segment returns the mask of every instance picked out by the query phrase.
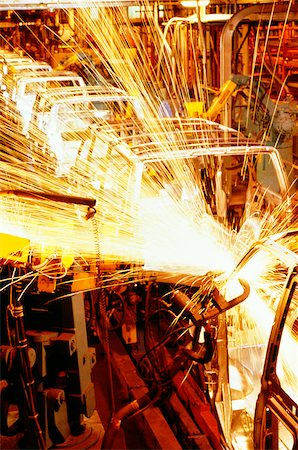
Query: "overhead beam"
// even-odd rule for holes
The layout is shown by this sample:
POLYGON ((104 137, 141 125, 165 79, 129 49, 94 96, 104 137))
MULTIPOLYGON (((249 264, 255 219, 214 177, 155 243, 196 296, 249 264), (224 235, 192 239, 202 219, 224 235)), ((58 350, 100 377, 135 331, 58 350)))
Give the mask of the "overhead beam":
POLYGON ((20 0, 13 0, 9 2, 0 0, 0 11, 16 10, 28 10, 32 9, 36 10, 59 9, 85 8, 104 7, 110 7, 125 6, 136 5, 140 3, 136 0, 71 0, 32 0, 28 1, 20 0))

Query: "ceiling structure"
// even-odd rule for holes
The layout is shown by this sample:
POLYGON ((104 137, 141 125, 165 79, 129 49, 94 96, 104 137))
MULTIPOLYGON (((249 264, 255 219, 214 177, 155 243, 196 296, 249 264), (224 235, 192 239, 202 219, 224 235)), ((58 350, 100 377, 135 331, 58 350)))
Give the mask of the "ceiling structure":
MULTIPOLYGON (((15 10, 38 9, 49 9, 72 8, 94 7, 95 5, 99 7, 106 7, 136 5, 143 3, 137 0, 83 0, 79 1, 73 0, 49 0, 45 1, 41 0, 32 0, 28 1, 20 0, 13 0, 9 2, 1 0, 0 3, 0 10, 15 10)), ((210 5, 221 5, 230 6, 251 4, 280 3, 289 3, 289 0, 278 1, 266 0, 237 0, 233 1, 221 0, 211 0, 210 5)), ((180 3, 178 1, 166 0, 159 3, 175 5, 180 3)), ((150 1, 147 3, 155 3, 154 1, 150 1)), ((196 4, 195 0, 191 2, 196 4)), ((295 0, 291 2, 295 4, 295 0)), ((201 3, 198 0, 198 5, 201 3)))

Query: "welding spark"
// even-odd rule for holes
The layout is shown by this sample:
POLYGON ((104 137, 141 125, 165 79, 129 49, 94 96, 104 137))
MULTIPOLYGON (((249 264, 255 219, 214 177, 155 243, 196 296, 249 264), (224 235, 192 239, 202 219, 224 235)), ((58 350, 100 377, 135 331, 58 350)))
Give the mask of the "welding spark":
MULTIPOLYGON (((17 167, 12 167, 13 156, 5 156, 8 175, 3 187, 44 190, 89 196, 97 199, 99 213, 96 218, 98 234, 95 238, 98 242, 94 245, 94 229, 83 220, 84 214, 81 209, 53 204, 40 206, 33 202, 2 198, 3 215, 1 230, 9 230, 19 236, 27 236, 34 245, 57 247, 57 236, 62 253, 80 254, 97 259, 99 246, 102 259, 115 261, 123 259, 145 262, 145 266, 161 269, 170 267, 174 270, 197 272, 208 270, 229 272, 259 234, 272 232, 273 226, 270 220, 255 223, 244 238, 244 232, 235 240, 235 233, 217 222, 206 208, 201 190, 193 173, 185 173, 185 163, 176 161, 170 167, 173 179, 180 180, 178 188, 183 192, 179 200, 164 186, 160 190, 160 180, 169 177, 166 173, 158 174, 154 188, 155 199, 151 199, 152 179, 146 191, 137 206, 138 187, 136 178, 140 176, 141 168, 133 161, 129 162, 130 168, 124 172, 128 162, 123 153, 119 152, 119 163, 113 154, 113 167, 109 158, 103 158, 103 148, 109 148, 111 138, 101 137, 101 150, 87 160, 80 159, 78 164, 63 179, 53 176, 54 170, 50 171, 49 164, 55 167, 55 160, 48 160, 52 152, 47 143, 42 143, 43 137, 38 129, 33 128, 30 135, 41 144, 30 148, 31 159, 17 167), (188 177, 188 185, 182 180, 188 177)), ((182 132, 178 139, 174 126, 159 120, 161 93, 165 89, 168 98, 175 96, 177 101, 183 104, 187 98, 186 77, 182 66, 174 68, 169 52, 165 52, 163 62, 159 62, 161 83, 156 83, 154 62, 147 53, 142 41, 122 8, 115 8, 113 15, 106 8, 96 8, 96 18, 88 8, 77 10, 76 25, 83 35, 88 28, 88 45, 96 57, 98 65, 108 72, 114 85, 118 85, 137 98, 146 109, 142 127, 158 143, 161 131, 168 135, 168 141, 160 143, 160 151, 166 155, 172 151, 172 137, 175 131, 175 145, 185 148, 185 138, 182 132), (149 79, 151 88, 147 89, 149 79)), ((166 44, 153 15, 148 7, 146 16, 155 54, 166 44)), ((87 131, 81 134, 79 144, 90 141, 90 135, 87 131)), ((83 46, 79 42, 71 49, 74 55, 82 52, 83 46)), ((203 131, 201 141, 209 142, 208 125, 203 131)), ((204 81, 198 72, 194 75, 198 86, 204 86, 204 81)), ((10 151, 15 147, 12 130, 8 147, 10 151)), ((28 155, 28 150, 18 150, 18 155, 28 155)), ((202 92, 197 92, 203 102, 206 96, 202 92)), ((169 180, 168 186, 173 189, 175 184, 169 180)), ((84 147, 79 155, 84 155, 84 147)), ((215 185, 208 188, 214 191, 215 185)))
MULTIPOLYGON (((297 226, 297 208, 288 199, 276 208, 263 212, 262 217, 256 213, 239 219, 241 227, 239 234, 216 205, 216 199, 225 199, 221 184, 221 167, 216 167, 211 156, 186 161, 182 158, 169 159, 173 152, 201 146, 206 149, 224 144, 208 121, 201 124, 201 131, 179 127, 186 102, 190 100, 190 88, 194 89, 196 100, 200 102, 202 111, 206 109, 206 77, 195 66, 193 86, 187 86, 185 68, 170 50, 153 13, 146 2, 141 2, 146 11, 146 24, 153 54, 148 54, 139 34, 133 28, 124 9, 115 7, 112 12, 103 8, 94 8, 95 18, 88 9, 77 9, 76 24, 79 34, 86 36, 87 43, 101 70, 100 76, 93 67, 89 71, 94 84, 104 73, 110 82, 137 99, 144 111, 141 123, 127 110, 123 119, 115 125, 103 118, 103 127, 94 130, 94 117, 89 114, 86 128, 69 131, 67 143, 60 141, 60 154, 52 139, 44 140, 44 134, 36 127, 30 127, 31 138, 27 140, 23 135, 17 135, 8 121, 2 124, 1 171, 1 190, 21 189, 81 196, 96 199, 97 212, 92 220, 86 221, 86 211, 82 206, 61 204, 57 202, 38 202, 4 195, 0 197, 1 218, 0 232, 26 238, 30 241, 31 253, 40 254, 43 261, 51 254, 60 255, 63 263, 57 270, 58 277, 79 257, 91 264, 121 262, 138 263, 143 271, 164 271, 181 274, 200 275, 207 272, 221 273, 221 280, 227 278, 254 242, 284 230, 289 226, 289 218, 297 226), (173 100, 173 114, 178 122, 165 121, 160 117, 165 98, 173 100), (159 158, 150 162, 150 150, 145 135, 159 148, 159 158), (204 185, 204 176, 213 180, 204 185), (158 55, 163 48, 162 60, 158 55), (159 76, 156 80, 156 66, 159 76)), ((272 258, 262 254, 245 267, 241 275, 251 286, 250 300, 229 316, 235 347, 242 348, 244 342, 251 347, 262 347, 266 341, 272 321, 274 308, 284 283, 284 277, 272 258), (255 310, 263 313, 256 317, 255 310), (266 325, 262 316, 269 320, 266 325), (250 329, 257 330, 253 335, 250 329)), ((247 159, 234 185, 243 183, 253 162, 247 159)), ((72 48, 66 43, 75 56, 84 50, 83 43, 78 43, 72 48)), ((289 237, 287 245, 297 253, 297 241, 289 237)), ((168 33, 175 41, 179 20, 168 33)), ((231 159, 229 168, 231 175, 238 162, 231 159)), ((119 282, 120 275, 116 273, 107 283, 119 282)), ((243 138, 239 134, 232 144, 236 147, 243 138)), ((136 275, 140 269, 133 266, 131 275, 136 275)), ((187 23, 193 39, 193 23, 187 23)), ((229 128, 222 128, 225 137, 230 133, 229 128)), ((257 198, 263 200, 265 194, 258 192, 257 198)), ((197 49, 192 39, 194 54, 197 49)))

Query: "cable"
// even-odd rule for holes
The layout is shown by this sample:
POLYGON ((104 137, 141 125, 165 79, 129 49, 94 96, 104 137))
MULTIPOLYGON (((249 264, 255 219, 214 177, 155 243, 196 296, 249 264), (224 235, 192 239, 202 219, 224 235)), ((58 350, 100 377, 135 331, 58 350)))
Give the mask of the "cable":
POLYGON ((30 276, 34 274, 34 272, 30 272, 26 274, 17 278, 16 280, 12 279, 14 278, 14 275, 11 279, 13 280, 11 282, 4 286, 5 287, 0 288, 0 293, 9 287, 12 286, 19 281, 21 281, 25 279, 30 277, 30 276))
POLYGON ((97 259, 97 282, 99 290, 99 309, 101 321, 102 329, 102 342, 107 359, 107 363, 109 382, 110 393, 111 407, 112 412, 116 411, 115 410, 115 400, 113 382, 112 371, 112 367, 110 347, 109 337, 108 322, 106 307, 106 299, 105 292, 103 288, 103 284, 100 265, 101 257, 98 224, 93 214, 91 219, 92 223, 95 241, 95 247, 97 259))
POLYGON ((22 291, 20 295, 17 299, 17 302, 20 302, 21 300, 21 299, 25 293, 31 285, 36 279, 38 276, 38 274, 36 274, 27 285, 22 291))
POLYGON ((138 399, 134 400, 128 404, 123 407, 114 414, 113 413, 109 423, 102 442, 101 449, 104 450, 109 450, 113 448, 113 444, 118 432, 119 431, 123 421, 134 416, 148 408, 160 397, 158 389, 154 386, 149 392, 138 399))
MULTIPOLYGON (((26 336, 23 317, 24 317, 23 307, 19 300, 23 294, 22 285, 20 276, 15 288, 15 291, 18 296, 15 305, 11 305, 11 313, 15 321, 16 343, 21 367, 20 378, 24 393, 27 403, 28 413, 27 417, 32 426, 38 448, 39 449, 45 449, 46 447, 38 417, 39 415, 37 411, 35 393, 34 389, 35 381, 32 374, 28 351, 28 341, 26 336)), ((13 275, 15 274, 15 269, 13 275)))
MULTIPOLYGON (((144 340, 145 349, 147 352, 148 348, 148 343, 153 341, 154 343, 154 339, 152 335, 152 327, 149 326, 149 321, 156 315, 162 312, 172 315, 176 320, 177 316, 172 311, 164 308, 160 308, 154 312, 148 317, 148 321, 146 329, 145 327, 144 340), (148 335, 149 332, 151 332, 151 336, 148 335)), ((149 353, 148 352, 148 357, 152 367, 154 369, 158 372, 160 367, 162 367, 164 362, 161 357, 161 354, 157 355, 156 352, 153 356, 149 353)))
POLYGON ((53 276, 48 273, 41 270, 38 271, 38 273, 52 280, 59 280, 64 278, 67 274, 67 267, 63 265, 59 264, 56 265, 59 267, 63 267, 64 271, 64 273, 60 275, 53 275, 53 276))
POLYGON ((163 383, 166 381, 163 379, 147 378, 142 375, 140 366, 141 364, 149 354, 150 353, 160 346, 165 344, 172 336, 181 331, 185 332, 188 329, 193 327, 193 323, 191 325, 178 328, 177 329, 172 331, 169 335, 166 336, 162 339, 154 346, 146 351, 142 356, 137 363, 136 368, 137 372, 144 381, 152 382, 156 381, 157 382, 163 383))

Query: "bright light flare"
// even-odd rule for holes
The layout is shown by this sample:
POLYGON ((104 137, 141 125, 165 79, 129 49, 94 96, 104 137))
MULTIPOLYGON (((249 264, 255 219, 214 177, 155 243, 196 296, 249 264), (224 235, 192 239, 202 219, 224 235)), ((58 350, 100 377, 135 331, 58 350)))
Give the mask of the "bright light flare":
MULTIPOLYGON (((237 377, 231 370, 231 387, 236 386, 236 379, 241 375, 242 379, 251 380, 251 389, 242 395, 241 400, 237 397, 233 397, 232 389, 233 410, 240 408, 247 411, 253 419, 257 397, 260 391, 261 376, 263 370, 268 342, 278 306, 281 301, 288 273, 294 266, 285 264, 289 261, 288 246, 278 259, 276 251, 268 246, 261 247, 248 262, 237 272, 237 277, 246 279, 249 283, 251 289, 249 297, 241 305, 228 311, 227 315, 228 333, 228 348, 232 366, 236 360, 238 366, 237 377)), ((295 363, 292 356, 297 354, 298 348, 297 333, 294 332, 293 324, 297 316, 298 294, 297 287, 292 299, 289 315, 285 324, 277 361, 277 373, 283 389, 293 398, 297 400, 298 390, 295 363)), ((235 279, 228 284, 231 296, 235 295, 235 279)), ((292 246, 297 252, 296 237, 292 235, 292 246)), ((284 239, 289 245, 290 237, 284 239)), ((295 258, 294 252, 291 260, 295 258)))
POLYGON ((234 263, 228 247, 230 236, 226 233, 227 240, 222 242, 221 238, 225 235, 224 227, 220 233, 215 221, 206 215, 200 220, 194 221, 193 216, 187 210, 183 213, 176 203, 166 194, 158 198, 151 198, 143 199, 141 203, 141 228, 144 239, 144 269, 186 273, 197 275, 202 275, 209 271, 222 272, 232 268, 234 263))
MULTIPOLYGON (((32 247, 44 255, 56 252, 63 257, 72 255, 98 261, 143 261, 146 268, 182 273, 223 272, 221 279, 230 275, 250 246, 257 240, 286 229, 291 218, 297 224, 297 213, 287 214, 289 204, 280 206, 272 215, 270 211, 260 220, 249 220, 238 235, 215 220, 207 209, 193 173, 186 173, 184 163, 170 164, 171 174, 160 173, 154 181, 143 180, 143 189, 139 204, 135 203, 139 193, 136 187, 141 178, 140 170, 135 170, 135 165, 126 163, 129 152, 116 152, 119 157, 107 158, 99 153, 80 163, 63 178, 56 178, 54 161, 50 159, 50 153, 38 130, 32 130, 31 142, 42 144, 28 149, 25 139, 15 136, 14 127, 7 126, 5 156, 1 164, 2 189, 25 189, 85 196, 97 199, 97 212, 94 219, 86 221, 84 208, 48 202, 39 202, 8 197, 0 197, 1 222, 0 231, 28 238, 32 247), (177 190, 170 193, 171 183, 161 186, 161 178, 170 181, 171 177, 175 180, 183 180, 178 187, 181 194, 178 199, 177 190), (28 153, 33 158, 28 161, 28 153)), ((152 124, 152 117, 158 117, 163 99, 175 97, 180 105, 174 112, 177 116, 190 96, 183 65, 178 57, 175 62, 172 54, 165 42, 153 12, 146 14, 148 34, 151 40, 152 56, 146 52, 139 34, 131 26, 125 9, 114 7, 113 14, 103 8, 96 9, 96 18, 92 17, 88 8, 76 11, 76 25, 105 73, 146 106, 144 128, 160 146, 161 155, 167 155, 173 148, 173 142, 184 147, 183 132, 178 140, 174 127, 165 127, 164 123, 152 124), (160 131, 165 132, 168 141, 160 143, 160 131), (159 80, 155 78, 155 63, 159 66, 159 80), (161 59, 154 60, 162 48, 161 59)), ((245 372, 248 367, 254 383, 252 396, 247 389, 246 409, 252 414, 260 381, 260 373, 264 359, 264 350, 285 279, 285 265, 279 265, 273 255, 261 251, 236 274, 250 284, 251 294, 243 304, 227 313, 230 358, 239 361, 234 367, 240 368, 245 372)), ((291 356, 297 347, 297 338, 287 329, 281 363, 278 367, 278 374, 289 387, 289 391, 297 393, 293 376, 291 356)), ((196 70, 194 87, 196 98, 205 102, 204 81, 196 70)), ((232 281, 226 288, 227 299, 236 297, 232 281)), ((107 281, 111 284, 121 278, 122 274, 116 273, 107 281)), ((287 244, 297 252, 297 243, 289 239, 287 244)), ((87 145, 89 136, 82 134, 81 138, 87 145)), ((72 52, 83 50, 78 43, 72 52)), ((208 148, 207 130, 203 145, 208 148)), ((241 374, 238 369, 238 383, 241 374)), ((174 37, 178 28, 174 27, 174 37)))

